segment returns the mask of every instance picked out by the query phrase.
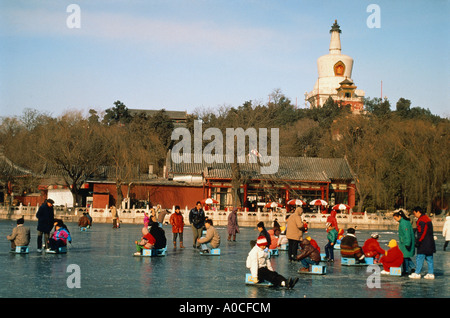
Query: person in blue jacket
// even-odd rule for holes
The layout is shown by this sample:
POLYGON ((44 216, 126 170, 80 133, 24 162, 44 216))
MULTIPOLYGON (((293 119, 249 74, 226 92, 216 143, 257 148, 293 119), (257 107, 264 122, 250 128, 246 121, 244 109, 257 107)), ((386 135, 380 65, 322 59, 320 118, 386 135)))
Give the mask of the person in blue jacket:
POLYGON ((49 249, 48 250, 56 251, 61 247, 66 247, 68 242, 71 243, 72 239, 69 231, 67 227, 62 220, 58 219, 56 220, 55 221, 55 231, 54 231, 52 236, 49 240, 48 245, 49 245, 49 249))

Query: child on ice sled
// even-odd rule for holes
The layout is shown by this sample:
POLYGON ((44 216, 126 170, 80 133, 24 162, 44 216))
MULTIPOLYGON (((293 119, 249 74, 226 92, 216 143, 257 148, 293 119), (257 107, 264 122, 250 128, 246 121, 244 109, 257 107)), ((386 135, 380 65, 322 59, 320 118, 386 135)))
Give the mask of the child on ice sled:
POLYGON ((135 241, 136 245, 136 249, 137 251, 133 254, 136 255, 141 255, 143 249, 153 249, 156 242, 155 238, 149 233, 148 227, 145 226, 142 228, 142 232, 143 236, 140 241, 135 241))
POLYGON ((267 240, 264 236, 259 236, 257 240, 255 245, 249 253, 246 262, 246 267, 249 268, 252 276, 252 281, 255 283, 266 280, 272 283, 276 287, 281 286, 290 289, 294 287, 298 280, 298 278, 291 278, 287 279, 273 270, 271 263, 268 257, 267 240))

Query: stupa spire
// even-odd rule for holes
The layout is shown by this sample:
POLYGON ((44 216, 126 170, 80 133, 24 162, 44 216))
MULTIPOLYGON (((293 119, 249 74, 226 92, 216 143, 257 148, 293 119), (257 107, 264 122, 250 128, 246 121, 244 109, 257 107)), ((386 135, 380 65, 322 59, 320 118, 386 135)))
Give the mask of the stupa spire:
POLYGON ((341 50, 340 35, 341 32, 340 27, 337 22, 337 20, 336 19, 330 31, 331 35, 331 38, 329 50, 330 54, 341 54, 341 50))

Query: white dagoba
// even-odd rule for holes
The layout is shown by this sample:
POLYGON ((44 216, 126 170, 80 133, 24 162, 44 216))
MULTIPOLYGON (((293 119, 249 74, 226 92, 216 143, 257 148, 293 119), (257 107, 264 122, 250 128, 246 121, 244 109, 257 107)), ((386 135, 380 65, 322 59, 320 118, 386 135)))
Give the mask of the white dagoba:
POLYGON ((317 61, 318 73, 318 78, 312 91, 305 94, 305 100, 310 103, 310 107, 321 107, 330 96, 342 105, 350 104, 353 111, 358 111, 362 110, 363 104, 364 91, 356 89, 351 78, 353 65, 353 58, 347 55, 341 53, 340 33, 342 33, 336 19, 330 31, 331 35, 329 50, 329 54, 319 57, 317 61))

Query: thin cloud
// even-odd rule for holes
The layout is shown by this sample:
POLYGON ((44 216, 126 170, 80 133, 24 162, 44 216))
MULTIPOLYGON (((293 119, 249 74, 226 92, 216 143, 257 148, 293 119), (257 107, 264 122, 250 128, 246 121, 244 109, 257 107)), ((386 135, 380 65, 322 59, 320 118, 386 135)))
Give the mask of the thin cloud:
POLYGON ((81 9, 81 29, 71 29, 67 27, 66 21, 70 14, 64 11, 18 8, 10 8, 2 14, 3 21, 0 34, 11 36, 55 37, 66 36, 75 36, 107 41, 129 41, 140 44, 144 43, 156 46, 161 45, 169 47, 179 47, 206 48, 212 50, 242 50, 256 47, 261 48, 273 46, 274 42, 283 41, 283 36, 274 30, 267 28, 259 28, 235 25, 231 26, 223 26, 210 21, 176 21, 165 19, 150 18, 133 16, 123 13, 95 12, 81 9))

